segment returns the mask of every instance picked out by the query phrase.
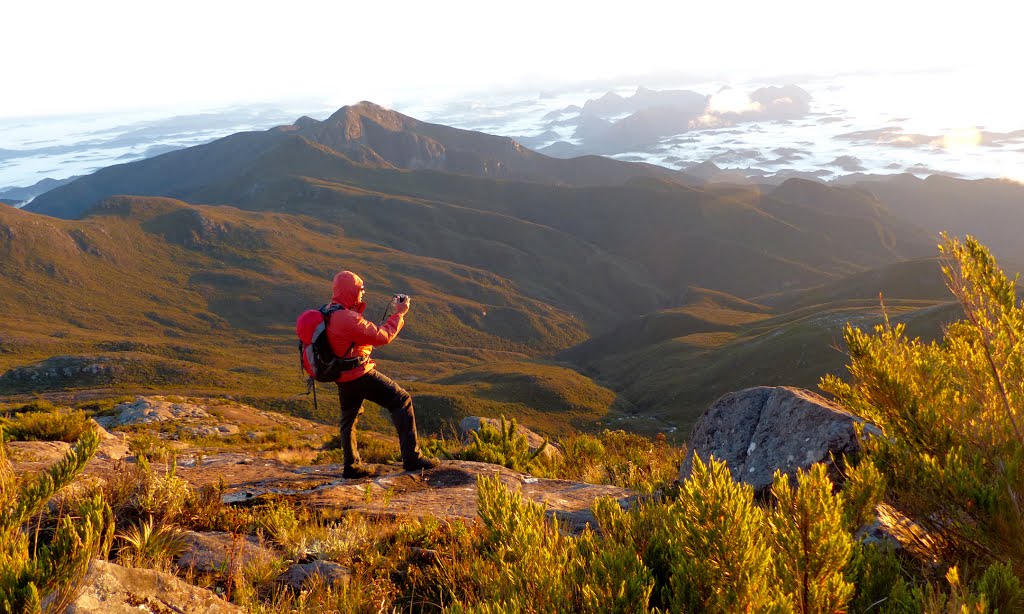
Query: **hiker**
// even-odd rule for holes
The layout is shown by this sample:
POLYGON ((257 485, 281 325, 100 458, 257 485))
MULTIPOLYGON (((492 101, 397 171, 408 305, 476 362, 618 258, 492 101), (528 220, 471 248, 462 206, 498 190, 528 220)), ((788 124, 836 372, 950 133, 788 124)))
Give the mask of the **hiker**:
POLYGON ((373 347, 387 344, 395 338, 404 325, 404 315, 409 309, 410 298, 396 295, 393 315, 380 327, 364 318, 364 284, 359 276, 349 271, 342 271, 334 277, 332 303, 344 308, 333 313, 327 328, 327 338, 336 355, 342 358, 366 356, 367 360, 360 366, 342 373, 337 380, 341 409, 340 434, 344 458, 343 478, 360 478, 372 475, 360 462, 355 428, 359 415, 363 413, 363 400, 370 400, 389 411, 399 439, 404 469, 410 471, 435 468, 439 461, 423 456, 419 448, 412 400, 408 392, 391 379, 376 370, 376 365, 369 357, 373 347))

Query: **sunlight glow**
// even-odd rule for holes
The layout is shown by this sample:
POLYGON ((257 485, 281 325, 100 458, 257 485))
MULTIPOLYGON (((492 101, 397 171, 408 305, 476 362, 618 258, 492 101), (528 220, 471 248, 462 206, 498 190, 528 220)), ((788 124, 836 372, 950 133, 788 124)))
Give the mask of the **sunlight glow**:
POLYGON ((763 110, 763 106, 759 103, 751 100, 747 93, 737 89, 731 88, 725 88, 711 96, 708 105, 707 112, 720 114, 733 113, 757 112, 763 110))
POLYGON ((976 128, 971 127, 967 128, 961 128, 948 131, 939 141, 938 145, 944 149, 959 149, 976 147, 981 143, 982 137, 981 131, 976 128))

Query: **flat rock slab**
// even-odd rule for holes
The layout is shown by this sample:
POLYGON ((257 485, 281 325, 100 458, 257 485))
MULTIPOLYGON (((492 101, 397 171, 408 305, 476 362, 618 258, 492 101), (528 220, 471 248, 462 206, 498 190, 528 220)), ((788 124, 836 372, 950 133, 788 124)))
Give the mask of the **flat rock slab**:
POLYGON ((81 614, 99 612, 111 614, 138 614, 143 611, 158 614, 182 613, 215 614, 241 613, 243 609, 226 602, 208 590, 191 585, 170 574, 147 569, 124 567, 95 558, 90 564, 79 596, 65 611, 70 614, 81 614))
POLYGON ((568 524, 570 529, 578 530, 588 523, 595 524, 590 508, 598 497, 612 497, 625 506, 635 498, 635 492, 614 486, 537 478, 491 464, 466 461, 445 461, 438 468, 420 473, 396 473, 354 483, 342 480, 327 484, 305 494, 303 498, 310 506, 338 507, 370 514, 390 514, 420 517, 428 515, 444 518, 474 518, 477 514, 477 477, 492 476, 527 499, 545 503, 549 513, 568 524))
POLYGON ((223 499, 229 503, 252 501, 270 495, 282 496, 301 501, 307 506, 340 508, 374 515, 425 516, 472 518, 476 516, 477 499, 476 486, 478 476, 496 476, 507 486, 522 493, 525 498, 546 503, 549 511, 576 529, 594 521, 589 509, 597 497, 611 497, 625 504, 636 496, 633 491, 613 486, 537 478, 491 464, 466 461, 443 461, 440 467, 422 472, 405 472, 395 466, 377 465, 378 476, 358 480, 343 479, 341 465, 296 466, 237 453, 224 453, 203 458, 199 466, 180 466, 178 475, 197 486, 218 484, 222 479, 226 488, 223 499))

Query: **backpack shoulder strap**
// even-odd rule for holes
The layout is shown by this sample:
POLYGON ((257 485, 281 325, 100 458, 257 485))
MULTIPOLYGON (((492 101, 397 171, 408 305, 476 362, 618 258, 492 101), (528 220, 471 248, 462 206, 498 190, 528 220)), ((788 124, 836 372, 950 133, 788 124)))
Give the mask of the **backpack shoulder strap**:
MULTIPOLYGON (((322 306, 319 310, 323 316, 324 326, 324 330, 325 334, 332 314, 337 311, 347 309, 344 307, 335 303, 330 303, 322 306)), ((338 357, 345 358, 352 350, 355 344, 354 340, 345 352, 338 357)))

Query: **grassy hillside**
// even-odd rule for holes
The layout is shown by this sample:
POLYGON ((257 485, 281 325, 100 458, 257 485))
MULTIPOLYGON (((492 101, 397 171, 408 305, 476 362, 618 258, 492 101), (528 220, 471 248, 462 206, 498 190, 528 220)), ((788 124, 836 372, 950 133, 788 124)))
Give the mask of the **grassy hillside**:
POLYGON ((847 321, 866 330, 882 320, 879 292, 884 293, 886 310, 894 321, 906 321, 910 334, 928 339, 938 337, 943 324, 963 316, 940 281, 939 264, 934 260, 919 260, 859 274, 823 286, 765 298, 764 304, 699 300, 686 307, 645 315, 627 322, 607 334, 593 338, 559 355, 620 394, 623 402, 640 409, 640 416, 657 418, 637 425, 667 423, 678 427, 685 437, 710 403, 727 392, 758 385, 795 385, 817 390, 818 379, 828 373, 844 376, 848 360, 841 349, 843 329, 847 321))
MULTIPOLYGON (((301 310, 327 302, 333 273, 345 267, 356 268, 365 278, 370 299, 368 317, 379 319, 393 290, 414 295, 414 308, 398 344, 378 350, 382 367, 403 380, 429 381, 500 359, 509 373, 519 361, 527 371, 535 370, 531 356, 542 356, 577 343, 587 337, 584 325, 572 314, 525 295, 511 281, 484 270, 418 256, 347 238, 339 228, 315 219, 289 215, 244 212, 228 207, 192 206, 172 199, 118 197, 106 201, 81 221, 69 222, 12 209, 0 212, 0 308, 7 315, 0 324, 0 394, 23 395, 37 392, 170 390, 243 395, 304 413, 307 398, 291 398, 303 389, 294 343, 294 319, 301 310)), ((464 378, 456 385, 437 384, 435 388, 456 399, 471 379, 464 378)), ((544 409, 577 409, 573 403, 552 407, 548 397, 544 409)), ((595 416, 607 411, 607 405, 587 408, 595 416)))
MULTIPOLYGON (((753 202, 673 184, 660 184, 656 189, 644 183, 596 188, 578 188, 461 176, 448 173, 369 168, 300 138, 273 148, 244 173, 184 195, 194 201, 231 203, 243 208, 277 211, 315 212, 347 226, 352 234, 445 259, 478 258, 473 264, 485 268, 494 264, 470 245, 461 249, 462 242, 478 233, 505 238, 501 224, 510 219, 528 223, 537 232, 555 232, 574 241, 582 241, 619 260, 619 269, 642 285, 650 284, 673 299, 688 286, 700 286, 745 296, 811 285, 908 257, 930 254, 928 241, 882 209, 848 216, 815 216, 765 196, 753 202), (453 251, 445 234, 457 240, 460 251, 453 251), (454 224, 457 232, 444 232, 454 224)), ((539 238, 547 266, 558 266, 564 259, 552 250, 552 242, 539 238)), ((660 305, 638 301, 620 308, 649 310, 660 305)), ((588 276, 587 271, 568 266, 564 276, 588 276)), ((622 274, 613 269, 607 276, 617 280, 622 274)), ((508 237, 507 241, 519 246, 522 238, 508 237)), ((524 246, 535 253, 535 242, 524 246)), ((635 300, 633 292, 622 297, 635 300)))
POLYGON ((431 429, 470 413, 515 415, 553 433, 615 421, 638 428, 678 427, 685 431, 710 400, 745 385, 781 383, 814 387, 819 377, 843 364, 833 347, 846 320, 877 321, 879 290, 893 311, 931 335, 945 316, 945 294, 932 262, 904 260, 932 255, 931 238, 868 191, 792 180, 774 189, 716 184, 696 189, 671 176, 612 161, 552 161, 501 138, 431 125, 361 104, 323 122, 308 120, 268 132, 244 134, 84 177, 34 204, 40 210, 82 218, 66 221, 11 209, 0 210, 0 308, 12 316, 0 324, 0 394, 149 389, 244 396, 255 403, 309 415, 297 369, 292 324, 298 312, 328 300, 328 281, 338 269, 355 269, 367 280, 371 318, 379 318, 389 295, 399 291, 414 295, 413 314, 399 344, 377 351, 383 368, 414 389, 431 429), (86 210, 85 203, 120 191, 154 196, 113 196, 86 210))

